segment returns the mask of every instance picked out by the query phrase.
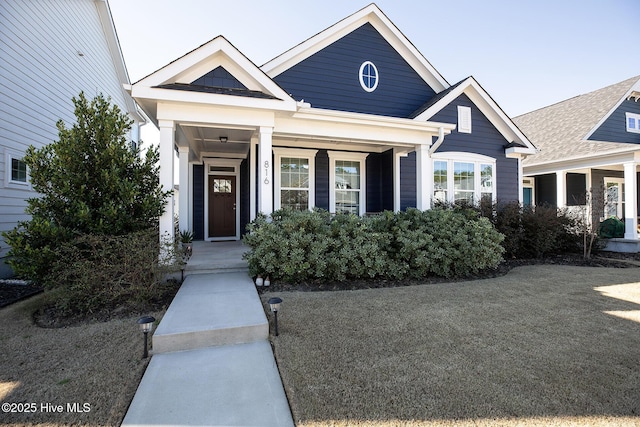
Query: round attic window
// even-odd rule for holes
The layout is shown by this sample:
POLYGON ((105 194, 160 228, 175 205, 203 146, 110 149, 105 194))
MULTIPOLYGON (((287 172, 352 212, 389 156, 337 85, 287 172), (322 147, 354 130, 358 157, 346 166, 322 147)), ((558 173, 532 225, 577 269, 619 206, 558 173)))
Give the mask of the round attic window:
POLYGON ((362 87, 366 92, 373 92, 377 88, 379 81, 379 76, 378 71, 375 65, 370 61, 366 61, 360 66, 359 75, 359 80, 362 87))

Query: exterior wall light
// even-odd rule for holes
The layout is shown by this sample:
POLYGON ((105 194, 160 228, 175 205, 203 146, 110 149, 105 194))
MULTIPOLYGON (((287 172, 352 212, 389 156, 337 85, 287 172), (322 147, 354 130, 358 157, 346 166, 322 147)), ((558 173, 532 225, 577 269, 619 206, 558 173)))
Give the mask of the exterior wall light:
POLYGON ((278 319, 277 315, 281 305, 282 301, 282 299, 278 297, 273 297, 268 300, 269 305, 271 310, 274 314, 275 324, 275 336, 279 336, 278 329, 278 319))
POLYGON ((144 344, 143 359, 148 357, 148 334, 152 327, 152 326, 156 319, 151 316, 143 316, 138 319, 137 322, 140 326, 141 330, 144 335, 144 344))

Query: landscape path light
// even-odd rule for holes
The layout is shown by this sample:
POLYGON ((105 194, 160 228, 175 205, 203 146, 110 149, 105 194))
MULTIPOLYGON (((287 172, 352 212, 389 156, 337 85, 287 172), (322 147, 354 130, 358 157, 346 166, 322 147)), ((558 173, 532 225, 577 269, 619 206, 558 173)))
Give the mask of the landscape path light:
POLYGON ((279 336, 278 329, 278 317, 277 317, 282 301, 282 299, 278 297, 272 297, 274 298, 270 298, 268 302, 270 306, 271 311, 274 313, 275 325, 275 336, 279 336))
POLYGON ((138 319, 137 323, 139 324, 144 335, 144 345, 143 358, 148 358, 148 334, 152 327, 152 326, 156 319, 151 316, 143 316, 138 319))

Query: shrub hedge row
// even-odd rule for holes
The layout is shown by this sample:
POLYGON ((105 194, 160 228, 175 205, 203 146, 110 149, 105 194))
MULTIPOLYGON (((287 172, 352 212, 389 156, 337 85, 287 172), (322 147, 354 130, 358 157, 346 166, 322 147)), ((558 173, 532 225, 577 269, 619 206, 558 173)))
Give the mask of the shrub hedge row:
POLYGON ((443 208, 436 208, 425 211, 414 209, 396 213, 386 212, 374 216, 360 217, 348 214, 333 215, 321 210, 299 212, 287 210, 275 211, 270 218, 260 215, 249 226, 244 241, 252 249, 245 257, 252 275, 262 274, 291 283, 320 279, 343 281, 350 279, 373 278, 403 279, 429 276, 456 277, 466 276, 483 269, 496 267, 501 261, 504 250, 501 244, 504 238, 493 226, 490 221, 471 209, 458 210, 443 208))

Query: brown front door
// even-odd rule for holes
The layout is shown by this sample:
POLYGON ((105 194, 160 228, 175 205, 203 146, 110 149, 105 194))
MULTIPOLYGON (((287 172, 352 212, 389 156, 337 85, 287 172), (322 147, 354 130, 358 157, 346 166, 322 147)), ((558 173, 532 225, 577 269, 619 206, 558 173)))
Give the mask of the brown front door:
POLYGON ((236 237, 236 177, 232 176, 222 176, 210 175, 208 184, 209 192, 209 237, 236 237))

